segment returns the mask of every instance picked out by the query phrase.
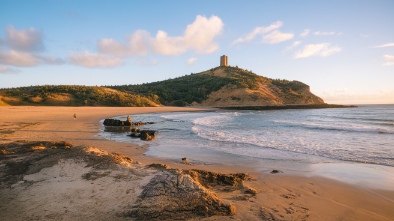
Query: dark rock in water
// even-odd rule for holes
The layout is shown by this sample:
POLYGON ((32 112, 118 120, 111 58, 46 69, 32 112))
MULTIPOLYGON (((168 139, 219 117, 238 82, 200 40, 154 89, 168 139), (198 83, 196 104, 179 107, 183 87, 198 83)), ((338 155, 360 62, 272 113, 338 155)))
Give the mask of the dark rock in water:
POLYGON ((156 137, 156 131, 152 130, 138 130, 140 129, 132 131, 131 132, 128 136, 135 138, 140 138, 141 140, 150 141, 155 139, 156 137))
POLYGON ((215 215, 233 215, 236 213, 234 205, 224 203, 213 193, 208 190, 193 179, 190 175, 184 174, 173 174, 168 172, 164 172, 153 177, 149 183, 144 188, 132 210, 125 215, 135 218, 137 220, 184 220, 197 217, 207 217, 215 215))
POLYGON ((282 171, 275 169, 270 172, 272 174, 280 173, 284 173, 282 171))

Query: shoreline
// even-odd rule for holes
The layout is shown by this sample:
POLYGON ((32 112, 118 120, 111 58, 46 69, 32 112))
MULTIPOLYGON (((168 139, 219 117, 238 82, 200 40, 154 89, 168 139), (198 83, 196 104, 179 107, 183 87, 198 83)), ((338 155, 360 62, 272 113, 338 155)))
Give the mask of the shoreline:
MULTIPOLYGON (((165 164, 172 168, 187 169, 196 168, 216 172, 228 173, 247 172, 256 179, 249 184, 260 191, 256 197, 250 200, 242 201, 233 201, 238 211, 233 218, 237 220, 247 216, 252 220, 261 219, 263 207, 279 219, 297 217, 295 205, 302 206, 309 210, 302 210, 304 215, 308 213, 312 219, 329 220, 336 219, 351 220, 356 218, 360 220, 391 220, 394 216, 394 191, 378 190, 357 186, 317 176, 306 177, 286 174, 272 174, 240 167, 235 168, 227 165, 186 165, 176 161, 144 156, 148 146, 140 146, 128 143, 121 143, 107 140, 96 136, 102 126, 99 121, 106 118, 122 115, 182 111, 211 111, 216 109, 164 107, 142 108, 118 108, 96 107, 22 107, 9 106, 0 108, 0 116, 8 116, 0 120, 2 127, 0 133, 0 143, 7 143, 18 140, 35 141, 68 141, 77 146, 92 146, 112 153, 114 152, 124 154, 145 165, 153 163, 160 163, 165 164), (294 209, 293 213, 287 213, 285 208, 291 212, 290 208, 294 209), (251 215, 248 213, 254 209, 258 210, 251 215), (358 203, 364 201, 364 206, 358 203), (72 119, 75 113, 77 118, 72 119)), ((229 193, 217 192, 218 197, 228 199, 229 193)), ((309 216, 305 216, 307 220, 309 216)))
POLYGON ((353 105, 347 105, 329 104, 323 103, 325 104, 308 104, 300 105, 296 104, 282 105, 278 105, 258 106, 235 106, 221 107, 217 107, 218 109, 229 110, 278 110, 299 109, 314 109, 335 108, 356 108, 359 106, 353 105))

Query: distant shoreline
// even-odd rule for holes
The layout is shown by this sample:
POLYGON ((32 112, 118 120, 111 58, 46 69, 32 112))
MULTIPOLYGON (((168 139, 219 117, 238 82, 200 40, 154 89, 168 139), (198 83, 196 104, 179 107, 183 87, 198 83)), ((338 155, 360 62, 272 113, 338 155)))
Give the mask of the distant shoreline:
POLYGON ((328 104, 313 104, 299 105, 295 104, 297 105, 281 105, 261 106, 237 106, 219 107, 215 107, 219 109, 232 110, 277 110, 296 109, 314 109, 333 108, 355 108, 359 106, 352 105, 348 105, 328 104))

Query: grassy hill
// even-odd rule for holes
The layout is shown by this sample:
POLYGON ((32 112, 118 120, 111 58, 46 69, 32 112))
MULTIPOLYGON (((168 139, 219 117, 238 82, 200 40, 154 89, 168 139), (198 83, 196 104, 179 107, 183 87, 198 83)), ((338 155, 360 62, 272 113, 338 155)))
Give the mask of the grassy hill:
POLYGON ((0 105, 59 105, 66 106, 155 106, 159 105, 176 106, 198 105, 203 106, 258 106, 273 105, 296 104, 320 104, 325 102, 310 92, 309 86, 301 82, 266 78, 255 74, 249 71, 236 67, 217 67, 203 72, 158 82, 149 83, 138 85, 128 85, 104 87, 74 86, 34 86, 0 90, 0 105))
POLYGON ((134 106, 156 106, 159 105, 153 101, 155 100, 144 96, 126 93, 104 87, 78 86, 69 86, 65 85, 59 86, 51 86, 47 85, 45 86, 41 86, 23 87, 11 89, 0 89, 0 105, 35 105, 58 106, 134 106))
POLYGON ((161 104, 168 105, 182 106, 189 105, 216 106, 246 106, 296 104, 317 104, 324 103, 324 101, 310 92, 309 86, 301 82, 266 78, 255 74, 249 71, 236 67, 217 67, 210 70, 173 79, 157 82, 138 85, 132 85, 114 86, 111 88, 130 93, 139 94, 150 97, 155 97, 159 100, 161 104))

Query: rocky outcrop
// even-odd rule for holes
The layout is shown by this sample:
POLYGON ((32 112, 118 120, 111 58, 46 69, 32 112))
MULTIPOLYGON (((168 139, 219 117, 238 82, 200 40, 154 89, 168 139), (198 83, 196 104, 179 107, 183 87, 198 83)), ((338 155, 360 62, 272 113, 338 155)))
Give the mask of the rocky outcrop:
POLYGON ((105 119, 103 123, 104 126, 141 126, 149 124, 153 124, 153 122, 140 122, 142 121, 136 122, 132 122, 130 116, 128 116, 126 121, 119 120, 115 119, 105 119))
POLYGON ((183 220, 196 217, 196 216, 205 217, 216 215, 233 215, 236 213, 234 205, 222 202, 216 195, 197 182, 188 174, 172 173, 165 171, 152 178, 150 182, 145 186, 136 204, 133 208, 127 215, 139 220, 183 220))
POLYGON ((217 185, 228 186, 235 188, 241 188, 243 185, 243 181, 252 179, 248 176, 249 175, 243 173, 231 174, 225 174, 212 172, 203 170, 192 169, 190 170, 185 170, 184 173, 188 174, 195 180, 207 188, 212 187, 217 185))

